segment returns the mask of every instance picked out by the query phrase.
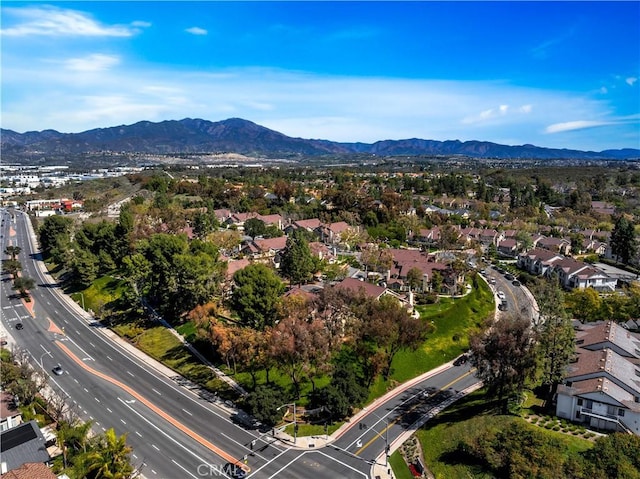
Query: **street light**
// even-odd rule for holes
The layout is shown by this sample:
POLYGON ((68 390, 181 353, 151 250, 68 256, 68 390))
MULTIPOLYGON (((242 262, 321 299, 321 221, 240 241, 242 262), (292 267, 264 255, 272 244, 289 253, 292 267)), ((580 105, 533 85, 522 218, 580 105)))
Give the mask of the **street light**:
POLYGON ((285 404, 277 408, 276 411, 278 411, 285 407, 293 406, 293 416, 294 436, 294 444, 296 444, 297 440, 297 429, 296 408, 296 403, 294 402, 292 403, 285 404))
POLYGON ((83 310, 85 310, 85 305, 83 292, 79 292, 80 296, 81 294, 82 306, 83 310))
POLYGON ((43 363, 43 359, 45 355, 50 355, 48 356, 52 357, 51 353, 52 352, 44 350, 46 351, 40 356, 40 360, 39 364, 41 367, 44 373, 46 374, 46 370, 44 368, 43 363))
MULTIPOLYGON (((390 427, 390 420, 388 416, 382 417, 372 411, 367 414, 371 414, 377 417, 380 421, 384 420, 386 422, 386 426, 384 430, 385 450, 385 467, 388 467, 389 455, 388 431, 390 427)), ((368 427, 364 422, 359 423, 366 428, 368 427)), ((372 430, 380 437, 381 435, 374 429, 372 430)))

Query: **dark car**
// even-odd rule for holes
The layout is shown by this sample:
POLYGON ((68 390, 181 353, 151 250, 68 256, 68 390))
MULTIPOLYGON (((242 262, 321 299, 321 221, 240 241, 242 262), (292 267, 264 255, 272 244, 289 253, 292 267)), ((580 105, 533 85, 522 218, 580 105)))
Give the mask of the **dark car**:
POLYGON ((520 281, 516 280, 515 279, 512 283, 513 287, 514 286, 520 287, 521 285, 520 281))
POLYGON ((515 278, 514 274, 508 273, 504 275, 507 280, 514 280, 515 278))
POLYGON ((58 376, 63 374, 64 372, 63 368, 59 365, 56 365, 52 370, 53 373, 58 376))
POLYGON ((469 359, 468 356, 469 355, 463 354, 454 361, 454 366, 460 366, 466 363, 467 363, 468 359, 469 359))
POLYGON ((21 330, 23 329, 23 325, 22 323, 18 323, 15 325, 15 329, 17 330, 21 330))
POLYGON ((224 474, 233 479, 243 479, 247 477, 247 472, 238 464, 230 463, 226 463, 223 469, 224 474))

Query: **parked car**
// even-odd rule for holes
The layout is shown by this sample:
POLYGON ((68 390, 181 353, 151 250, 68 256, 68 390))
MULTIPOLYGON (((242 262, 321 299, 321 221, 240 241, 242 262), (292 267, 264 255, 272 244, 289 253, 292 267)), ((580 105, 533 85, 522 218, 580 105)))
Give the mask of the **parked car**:
POLYGON ((514 280, 515 278, 514 274, 508 273, 504 275, 507 280, 514 280))
POLYGON ((514 280, 512 283, 513 287, 514 286, 520 287, 521 285, 521 284, 518 280, 514 280))
POLYGON ((498 291, 497 295, 500 300, 505 300, 506 298, 506 296, 504 292, 502 291, 498 291))

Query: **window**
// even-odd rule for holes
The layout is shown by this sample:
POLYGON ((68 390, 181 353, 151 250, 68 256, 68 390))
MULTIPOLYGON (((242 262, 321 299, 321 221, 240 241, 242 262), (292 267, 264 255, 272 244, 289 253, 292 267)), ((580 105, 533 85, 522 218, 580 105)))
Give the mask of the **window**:
POLYGON ((586 403, 586 408, 588 409, 592 409, 593 407, 593 401, 591 400, 587 400, 586 403))
POLYGON ((576 410, 576 415, 575 413, 576 419, 580 419, 581 418, 581 414, 580 410, 576 410))
POLYGON ((578 406, 582 406, 583 404, 583 400, 582 398, 578 398, 577 403, 578 406))
POLYGON ((615 406, 609 405, 607 407, 607 414, 610 415, 615 415, 617 411, 615 410, 617 409, 615 406))
POLYGON ((624 417, 625 413, 625 410, 621 408, 619 409, 618 410, 618 416, 623 417, 624 417))
POLYGON ((567 387, 571 387, 572 386, 572 382, 571 381, 567 381, 566 384, 567 387))

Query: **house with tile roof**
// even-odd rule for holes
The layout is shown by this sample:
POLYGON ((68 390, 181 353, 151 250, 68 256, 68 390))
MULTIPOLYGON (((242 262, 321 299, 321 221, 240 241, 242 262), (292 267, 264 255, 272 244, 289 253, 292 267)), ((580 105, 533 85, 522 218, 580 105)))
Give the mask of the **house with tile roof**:
POLYGON ((341 221, 327 224, 322 224, 319 228, 320 238, 324 243, 329 244, 339 244, 341 241, 342 233, 351 229, 358 229, 353 227, 351 227, 347 222, 341 221))
POLYGON ((26 463, 21 466, 5 473, 2 473, 2 479, 57 479, 57 477, 45 463, 26 463))
POLYGON ((536 247, 553 251, 565 255, 569 254, 571 249, 571 242, 568 240, 563 238, 547 237, 540 237, 536 243, 536 247))
POLYGON ((567 289, 582 289, 591 287, 599 291, 611 292, 614 291, 617 284, 617 279, 609 277, 606 273, 591 265, 571 258, 564 258, 554 262, 546 274, 556 274, 562 286, 567 289))
POLYGON ((568 366, 565 379, 557 391, 556 416, 585 424, 589 427, 607 430, 627 432, 640 435, 640 337, 611 321, 581 325, 576 332, 576 359, 568 366))
POLYGON ((518 256, 517 265, 520 268, 534 275, 540 275, 545 274, 550 267, 557 261, 561 260, 563 258, 560 254, 544 249, 535 248, 523 253, 518 256))

